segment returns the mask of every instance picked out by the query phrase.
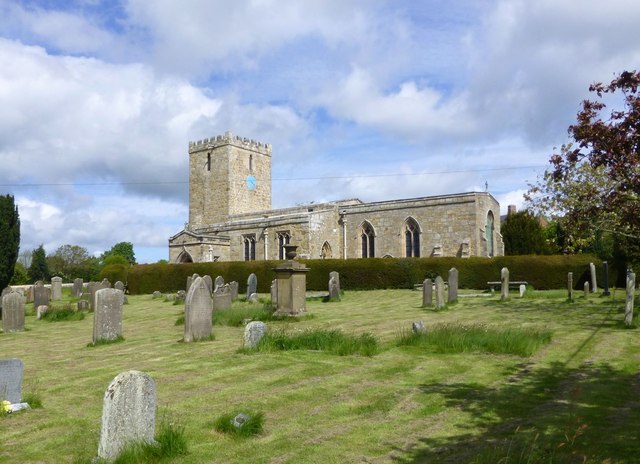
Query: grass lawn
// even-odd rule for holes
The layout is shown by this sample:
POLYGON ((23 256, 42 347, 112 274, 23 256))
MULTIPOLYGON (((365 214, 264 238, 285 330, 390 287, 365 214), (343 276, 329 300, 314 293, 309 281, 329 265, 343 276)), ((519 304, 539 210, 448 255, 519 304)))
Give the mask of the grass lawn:
MULTIPOLYGON (((0 463, 88 463, 96 456, 104 391, 116 374, 131 369, 147 372, 157 383, 158 423, 162 416, 184 428, 189 453, 162 462, 207 463, 543 463, 588 462, 628 463, 640 460, 640 329, 624 328, 624 292, 617 290, 610 298, 578 296, 573 304, 566 302, 566 291, 530 292, 522 300, 513 292, 509 301, 500 303, 499 296, 469 296, 440 311, 421 308, 421 292, 406 290, 348 291, 339 303, 308 302, 310 317, 298 322, 267 321, 268 329, 293 334, 316 329, 338 330, 350 335, 372 334, 378 341, 378 352, 372 356, 354 355, 341 356, 315 350, 240 352, 244 327, 213 325, 215 340, 180 344, 184 327, 175 323, 184 308, 148 295, 131 296, 124 310, 122 342, 91 347, 93 315, 89 312, 83 320, 53 321, 37 320, 29 304, 25 333, 0 334, 0 353, 3 358, 19 357, 24 363, 23 397, 32 394, 41 400, 44 407, 0 417, 0 463), (551 332, 551 340, 528 357, 484 351, 440 352, 427 344, 400 345, 398 341, 416 319, 424 321, 426 328, 466 326, 491 330, 516 329, 551 332), (263 413, 263 431, 257 436, 235 437, 216 431, 216 418, 239 411, 263 413)), ((249 305, 243 302, 234 302, 234 311, 249 305)))

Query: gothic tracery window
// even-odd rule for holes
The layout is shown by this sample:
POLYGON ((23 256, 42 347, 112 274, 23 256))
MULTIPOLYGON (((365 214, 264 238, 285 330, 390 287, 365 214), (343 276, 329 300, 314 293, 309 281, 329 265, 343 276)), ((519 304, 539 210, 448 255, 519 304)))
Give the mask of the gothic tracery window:
POLYGON ((278 259, 282 260, 285 259, 285 250, 284 245, 286 245, 290 243, 290 237, 291 239, 289 232, 280 232, 277 234, 278 244, 278 259))
POLYGON ((370 223, 366 222, 362 226, 361 236, 362 252, 362 258, 371 258, 375 257, 375 236, 373 228, 370 223))
POLYGON ((244 261, 251 261, 255 260, 255 251, 256 239, 254 234, 250 235, 243 236, 244 244, 244 261))
POLYGON ((419 227, 416 221, 412 218, 408 218, 405 222, 404 232, 405 236, 405 241, 406 257, 420 257, 420 232, 419 227))

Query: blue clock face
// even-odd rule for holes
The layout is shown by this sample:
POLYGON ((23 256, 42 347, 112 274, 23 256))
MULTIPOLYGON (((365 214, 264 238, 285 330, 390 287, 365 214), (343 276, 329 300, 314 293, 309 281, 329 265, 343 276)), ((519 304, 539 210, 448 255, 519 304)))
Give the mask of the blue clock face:
POLYGON ((256 189, 257 185, 257 182, 255 177, 251 175, 249 175, 246 180, 246 183, 248 190, 252 191, 256 189))

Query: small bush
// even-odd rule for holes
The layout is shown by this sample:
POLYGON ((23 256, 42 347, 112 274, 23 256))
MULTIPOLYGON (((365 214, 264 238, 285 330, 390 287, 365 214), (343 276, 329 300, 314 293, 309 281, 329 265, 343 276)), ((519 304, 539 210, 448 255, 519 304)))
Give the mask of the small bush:
POLYGON ((357 354, 365 356, 372 356, 378 353, 379 349, 379 345, 377 339, 372 335, 368 333, 357 335, 345 335, 339 330, 327 330, 318 329, 314 330, 308 330, 295 334, 291 334, 287 333, 283 330, 265 334, 258 345, 256 350, 265 352, 276 351, 301 350, 313 350, 322 351, 341 356, 357 354))
POLYGON ((244 413, 250 418, 237 428, 233 423, 234 418, 242 412, 238 411, 230 414, 224 414, 216 419, 213 426, 216 431, 238 438, 244 438, 261 434, 263 430, 264 414, 261 412, 248 412, 244 413))
POLYGON ((424 333, 415 333, 408 331, 402 331, 397 338, 396 346, 415 346, 432 350, 439 353, 485 352, 500 354, 513 354, 526 357, 530 356, 542 345, 550 342, 552 334, 550 330, 520 329, 509 328, 499 329, 478 325, 465 325, 445 324, 430 328, 424 333))

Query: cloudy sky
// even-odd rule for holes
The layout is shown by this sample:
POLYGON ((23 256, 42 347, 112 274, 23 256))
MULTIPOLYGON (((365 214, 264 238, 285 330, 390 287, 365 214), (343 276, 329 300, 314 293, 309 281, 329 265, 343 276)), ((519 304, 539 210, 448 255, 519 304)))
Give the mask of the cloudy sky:
POLYGON ((631 0, 0 0, 0 192, 16 196, 22 223, 22 251, 43 244, 49 254, 63 244, 81 245, 96 254, 121 241, 132 242, 139 263, 168 258, 167 238, 181 230, 188 216, 188 142, 229 132, 273 145, 273 208, 355 197, 369 201, 485 190, 485 181, 505 212, 508 203, 522 204, 522 193, 545 169, 554 147, 567 141, 567 132, 592 81, 610 81, 618 72, 640 68, 640 2, 631 0))

